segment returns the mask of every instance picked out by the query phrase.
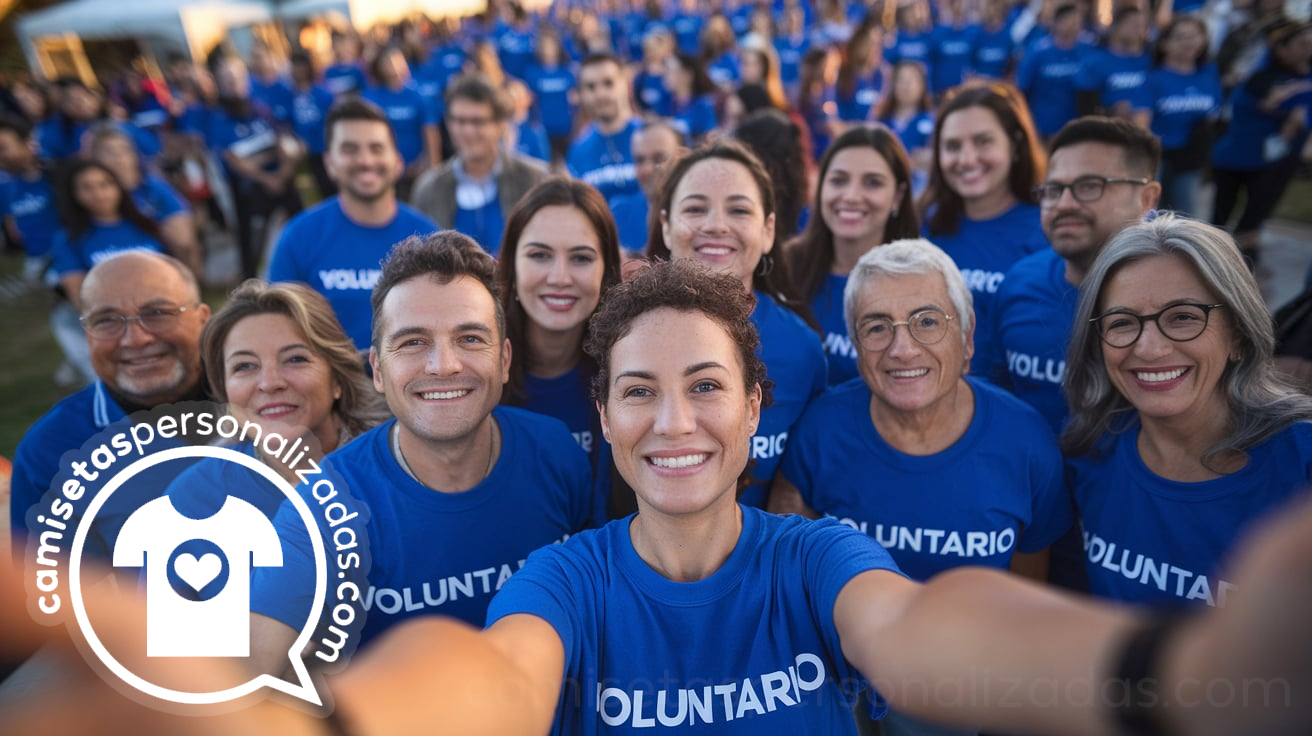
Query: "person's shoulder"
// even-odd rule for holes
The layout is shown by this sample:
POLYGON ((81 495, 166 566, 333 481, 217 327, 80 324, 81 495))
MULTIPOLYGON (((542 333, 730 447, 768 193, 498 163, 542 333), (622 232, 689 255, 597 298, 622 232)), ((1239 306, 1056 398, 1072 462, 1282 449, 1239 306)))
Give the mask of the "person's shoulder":
POLYGON ((1026 255, 1016 261, 1008 271, 999 290, 1007 289, 1010 283, 1012 291, 1046 281, 1054 262, 1062 260, 1060 255, 1050 248, 1046 248, 1026 255))
POLYGON ((417 232, 421 230, 435 231, 439 228, 428 215, 404 202, 398 202, 398 209, 396 217, 393 222, 407 227, 412 226, 418 229, 417 232))
POLYGON ((389 439, 389 433, 397 420, 393 418, 356 436, 330 453, 325 458, 325 462, 330 463, 362 457, 375 452, 375 446, 380 443, 387 443, 389 439))
POLYGON ((531 438, 534 449, 551 453, 556 449, 547 445, 570 444, 578 447, 566 424, 558 418, 518 407, 499 405, 493 411, 493 415, 499 424, 503 433, 512 432, 527 438, 531 438))
MULTIPOLYGON (((1053 439, 1048 422, 1034 407, 1011 393, 981 378, 966 375, 967 382, 973 390, 976 398, 977 412, 981 406, 988 411, 992 421, 1002 422, 1007 429, 1004 440, 1009 443, 1014 442, 1019 438, 1017 433, 1023 431, 1029 434, 1031 440, 1035 434, 1049 439, 1053 439)), ((1005 434, 999 433, 1000 440, 1005 434)))
POLYGON ((503 175, 513 177, 528 176, 543 178, 550 174, 547 163, 540 160, 526 156, 514 151, 507 151, 505 155, 505 166, 503 175))
POLYGON ((332 196, 317 203, 305 209, 290 219, 284 229, 284 233, 303 234, 308 229, 322 226, 322 224, 344 216, 337 196, 332 196))
POLYGON ((63 451, 78 449, 82 443, 98 431, 95 405, 101 395, 94 383, 60 400, 43 415, 34 422, 19 442, 16 455, 19 460, 26 456, 56 444, 63 445, 63 451))

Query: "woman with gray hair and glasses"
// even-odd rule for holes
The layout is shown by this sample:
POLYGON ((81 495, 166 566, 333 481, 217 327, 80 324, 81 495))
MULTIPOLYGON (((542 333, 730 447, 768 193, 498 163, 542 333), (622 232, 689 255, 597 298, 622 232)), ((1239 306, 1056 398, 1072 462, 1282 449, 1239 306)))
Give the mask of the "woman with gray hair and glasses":
POLYGON ((944 570, 968 564, 1008 569, 1016 552, 1039 553, 1071 526, 1073 516, 1062 479, 1060 454, 1054 437, 1037 412, 1005 392, 966 374, 973 348, 972 298, 961 274, 948 255, 927 240, 911 238, 872 249, 858 260, 844 292, 844 310, 862 378, 833 387, 810 406, 792 433, 771 497, 770 511, 834 516, 877 539, 911 578, 925 580, 944 570))
POLYGON ((1071 420, 1062 438, 1074 500, 1082 518, 1090 588, 1095 595, 1123 601, 1172 606, 1224 605, 1233 584, 1217 576, 1232 546, 1252 521, 1283 503, 1312 481, 1312 401, 1280 379, 1274 367, 1272 321, 1256 284, 1229 234, 1195 220, 1166 215, 1125 229, 1107 244, 1084 282, 1068 355, 1065 389, 1071 406, 1071 420))

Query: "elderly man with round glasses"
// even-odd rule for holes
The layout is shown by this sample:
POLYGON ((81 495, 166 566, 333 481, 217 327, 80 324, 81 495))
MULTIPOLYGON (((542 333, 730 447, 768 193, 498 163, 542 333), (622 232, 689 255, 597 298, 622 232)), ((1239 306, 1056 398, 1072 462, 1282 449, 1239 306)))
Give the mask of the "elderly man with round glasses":
POLYGON ((1124 229, 1103 248, 1083 284, 1067 361, 1066 387, 1072 415, 1062 438, 1074 500, 1080 512, 1090 593, 1122 601, 1175 607, 1224 605, 1233 584, 1219 575, 1236 540, 1254 520, 1274 509, 1312 482, 1312 400, 1287 385, 1274 370, 1272 324, 1258 288, 1233 240, 1220 229, 1195 221, 1167 215, 1124 229))
MULTIPOLYGON (((771 512, 835 517, 878 540, 910 578, 923 582, 943 571, 966 565, 1012 569, 1040 580, 1047 576, 1047 548, 1073 525, 1073 512, 1063 481, 1060 454, 1052 431, 1036 410, 997 387, 965 375, 974 351, 973 296, 949 255, 925 239, 897 241, 871 250, 855 264, 844 293, 844 314, 857 355, 860 377, 833 387, 812 403, 792 432, 769 502, 771 512)), ((893 712, 886 719, 885 734, 955 734, 893 712)))
MULTIPOLYGON (((845 314, 862 377, 834 387, 812 404, 792 434, 771 498, 771 511, 834 516, 876 538, 910 577, 923 581, 947 569, 969 564, 1008 569, 1017 553, 1039 553, 1071 526, 1072 513, 1061 475, 1061 460, 1054 436, 1037 412, 1002 390, 965 375, 973 350, 972 297, 958 269, 944 252, 926 240, 902 240, 871 250, 858 261, 844 293, 845 314)), ((1043 563, 1041 554, 1026 561, 1043 563)))

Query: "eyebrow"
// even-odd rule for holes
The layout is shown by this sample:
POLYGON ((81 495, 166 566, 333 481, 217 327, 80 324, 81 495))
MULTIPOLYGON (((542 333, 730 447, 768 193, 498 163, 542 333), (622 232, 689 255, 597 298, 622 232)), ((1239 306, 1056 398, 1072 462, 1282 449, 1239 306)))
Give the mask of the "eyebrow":
MULTIPOLYGON (((724 365, 714 361, 708 361, 692 365, 684 370, 683 375, 685 377, 691 376, 703 371, 716 368, 728 370, 724 365)), ((614 378, 616 382, 624 378, 635 378, 645 380, 656 380, 655 374, 647 371, 626 371, 619 374, 614 378)))
MULTIPOLYGON (((887 313, 881 312, 871 312, 862 315, 857 321, 858 325, 876 319, 887 319, 895 321, 895 317, 887 313)), ((945 309, 935 304, 929 304, 912 309, 907 316, 910 316, 928 310, 942 311, 946 313, 945 309)))
MULTIPOLYGON (((576 251, 585 250, 594 252, 599 249, 595 246, 584 243, 564 247, 568 251, 576 251)), ((524 243, 524 248, 536 248, 555 251, 554 247, 548 244, 535 241, 524 243)))
MULTIPOLYGON (((295 343, 283 347, 278 350, 279 354, 299 349, 310 350, 309 346, 303 343, 295 343)), ((242 355, 248 355, 254 357, 258 357, 254 350, 246 350, 244 349, 235 351, 228 355, 227 359, 242 355)))
MULTIPOLYGON (((138 312, 145 309, 162 307, 171 308, 178 308, 179 302, 164 297, 160 297, 146 301, 135 308, 138 312)), ((102 306, 90 310, 86 314, 91 315, 109 313, 123 313, 118 308, 109 306, 102 306)))

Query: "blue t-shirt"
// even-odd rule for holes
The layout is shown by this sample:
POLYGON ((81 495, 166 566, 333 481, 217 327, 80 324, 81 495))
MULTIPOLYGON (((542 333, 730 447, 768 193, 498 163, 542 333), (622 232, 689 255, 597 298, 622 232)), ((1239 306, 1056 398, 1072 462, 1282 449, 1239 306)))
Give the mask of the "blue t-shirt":
POLYGON ((274 248, 269 267, 269 281, 296 281, 306 283, 326 297, 346 332, 360 350, 367 350, 371 340, 371 292, 381 274, 381 262, 395 244, 413 235, 426 235, 439 229, 425 215, 399 202, 397 216, 385 227, 369 227, 352 222, 343 211, 338 197, 333 197, 299 214, 288 223, 274 248))
POLYGON ((104 124, 112 125, 130 137, 142 157, 149 158, 159 153, 161 149, 158 136, 130 122, 99 119, 68 124, 66 119, 60 115, 56 114, 38 126, 35 132, 41 157, 51 159, 63 159, 78 155, 81 150, 84 135, 93 127, 104 124))
POLYGON ((880 122, 890 128, 898 137, 908 152, 929 147, 934 133, 935 119, 932 111, 926 111, 901 121, 891 117, 881 119, 880 122))
POLYGON ((639 118, 633 118, 619 131, 611 135, 604 135, 593 125, 589 125, 573 142, 567 154, 566 162, 569 173, 595 187, 609 201, 619 195, 640 192, 631 153, 631 136, 641 125, 639 118))
POLYGON ((966 378, 975 398, 974 414, 965 433, 947 449, 933 455, 913 456, 893 448, 879 435, 870 418, 871 389, 859 378, 833 388, 814 402, 793 432, 781 471, 810 507, 874 537, 909 577, 921 581, 958 566, 978 565, 1007 569, 1015 551, 1035 553, 1051 545, 1073 524, 1073 513, 1063 480, 1061 454, 1054 436, 1036 412, 1005 392, 982 381, 966 378))
POLYGON ((540 124, 530 118, 518 124, 516 131, 516 140, 515 151, 519 154, 545 162, 551 162, 552 156, 548 134, 540 124))
MULTIPOLYGON (((278 147, 278 135, 271 121, 264 116, 265 109, 253 103, 250 117, 236 118, 220 107, 208 108, 198 119, 198 124, 204 125, 203 133, 208 147, 218 155, 228 151, 238 158, 246 158, 254 156, 264 156, 263 171, 270 172, 276 171, 279 165, 275 156, 267 155, 278 147)), ((240 177, 239 184, 249 190, 258 186, 252 181, 240 177)), ((230 177, 238 176, 224 161, 224 169, 230 177)))
POLYGON ((381 86, 368 87, 362 96, 382 108, 393 130, 398 150, 407 166, 417 161, 423 153, 425 147, 424 126, 437 125, 438 119, 432 105, 422 95, 412 83, 397 91, 381 86))
POLYGON ((22 241, 25 252, 29 257, 42 257, 49 253, 56 236, 62 226, 56 202, 56 197, 49 180, 44 173, 39 173, 35 179, 28 179, 22 176, 0 173, 0 219, 11 215, 22 241))
POLYGON ((1039 134, 1044 137, 1053 135, 1067 122, 1077 116, 1076 91, 1075 81, 1085 59, 1094 49, 1079 43, 1068 49, 1059 48, 1049 39, 1043 39, 1031 46, 1021 58, 1015 84, 1025 96, 1030 106, 1036 128, 1039 134))
POLYGON ((1064 429, 1069 409, 1062 386, 1066 365, 1066 353, 1074 322, 1079 292, 1065 277, 1066 262, 1055 251, 1048 249, 1023 258, 1008 272, 996 296, 990 344, 993 352, 985 377, 1010 388, 1011 392, 1043 415, 1053 432, 1059 434, 1064 429))
POLYGON ((1292 425, 1248 452, 1248 464, 1237 472, 1213 480, 1188 483, 1169 480, 1156 475, 1144 464, 1136 445, 1140 429, 1136 418, 1125 432, 1107 435, 1100 443, 1101 456, 1068 459, 1067 478, 1082 522, 1090 590, 1094 595, 1124 602, 1178 607, 1223 605, 1234 585, 1218 576, 1234 546, 1254 522, 1304 490, 1312 478, 1312 422, 1292 425))
POLYGON ((757 432, 752 438, 751 459, 755 461, 751 474, 751 485, 742 493, 740 500, 744 505, 763 506, 766 494, 783 454, 790 432, 812 399, 821 393, 826 385, 827 369, 823 347, 819 337, 799 316, 761 292, 754 292, 757 302, 750 319, 760 334, 761 346, 760 355, 767 368, 767 378, 774 382, 772 405, 762 410, 757 432))
POLYGON ((885 70, 882 66, 869 75, 858 78, 850 95, 843 94, 841 91, 835 90, 835 99, 839 120, 854 122, 870 120, 871 110, 879 103, 885 84, 885 70))
POLYGON ((745 506, 738 544, 718 570, 699 582, 673 582, 661 576, 641 559, 630 542, 631 516, 570 539, 566 544, 537 551, 496 597, 488 612, 488 626, 511 614, 529 613, 550 623, 562 640, 565 656, 564 680, 552 734, 598 734, 664 726, 668 731, 727 734, 855 734, 853 685, 863 677, 844 657, 832 614, 839 592, 855 576, 868 570, 898 571, 891 557, 869 538, 832 521, 811 521, 795 516, 776 516, 745 506))
POLYGON ((921 62, 932 75, 932 49, 935 39, 931 28, 921 32, 898 31, 895 41, 887 53, 888 62, 895 64, 900 61, 907 60, 921 62))
POLYGON ((726 52, 707 66, 707 76, 719 87, 735 86, 740 76, 739 64, 736 56, 731 53, 726 52))
POLYGON ((637 193, 617 196, 610 202, 610 208, 616 224, 621 248, 639 255, 645 252, 649 234, 648 221, 650 205, 646 196, 640 191, 637 193))
POLYGON ((498 197, 493 197, 477 208, 456 207, 453 229, 471 237, 487 252, 494 257, 498 254, 505 225, 505 217, 498 197))
POLYGON ((351 93, 357 93, 364 89, 366 80, 363 72, 357 63, 350 63, 346 64, 334 63, 323 70, 323 83, 326 89, 336 97, 351 93))
MULTIPOLYGON (((1151 132, 1160 138, 1163 151, 1179 150, 1185 148, 1197 126, 1219 114, 1223 95, 1221 83, 1215 65, 1208 64, 1198 68, 1193 74, 1182 74, 1165 67, 1154 68, 1148 75, 1148 87, 1152 101, 1151 132)), ((1206 162, 1201 160, 1196 163, 1200 169, 1206 162)))
POLYGON ((285 123, 290 120, 292 103, 293 91, 287 81, 281 78, 276 78, 270 82, 264 82, 252 75, 250 79, 250 95, 252 99, 261 101, 270 111, 274 120, 280 123, 285 123))
POLYGON ((634 82, 634 90, 635 98, 641 108, 663 117, 670 115, 671 95, 664 85, 663 75, 659 73, 650 73, 644 68, 635 75, 634 82))
POLYGON ((674 102, 671 111, 673 126, 682 133, 685 138, 699 140, 717 127, 718 123, 713 96, 709 95, 701 95, 690 100, 685 104, 674 102))
MULTIPOLYGON (((1211 155, 1213 167, 1229 170, 1250 171, 1264 168, 1275 161, 1268 161, 1265 156, 1265 142, 1272 136, 1279 134, 1284 121, 1295 106, 1312 104, 1308 94, 1294 96, 1286 100, 1274 110, 1269 112, 1261 109, 1259 104, 1269 93, 1274 86, 1297 80, 1312 81, 1312 75, 1297 75, 1284 67, 1271 63, 1257 72, 1245 83, 1233 90, 1230 100, 1231 117, 1225 133, 1214 145, 1211 155)), ((1301 151, 1307 132, 1305 128, 1303 134, 1289 144, 1286 156, 1295 155, 1301 151)))
POLYGON ((60 459, 65 452, 80 449, 84 443, 109 425, 125 418, 127 414, 110 396, 102 382, 96 382, 61 400, 31 426, 21 439, 16 450, 10 482, 10 502, 9 507, 11 528, 19 535, 27 531, 26 514, 30 507, 38 502, 51 486, 51 482, 59 471, 60 459))
MULTIPOLYGON (((34 508, 51 488, 62 488, 74 478, 84 489, 79 499, 73 500, 61 495, 71 505, 70 518, 63 519, 70 531, 78 527, 93 500, 129 463, 139 458, 135 452, 106 469, 88 466, 91 476, 73 474, 72 467, 60 461, 66 452, 77 451, 75 459, 85 463, 92 451, 83 449, 84 444, 103 431, 110 430, 114 436, 103 439, 102 447, 118 449, 112 442, 133 442, 127 435, 131 426, 124 412, 101 382, 97 382, 62 400, 34 424, 20 442, 16 452, 11 481, 10 517, 16 548, 23 543, 28 532, 49 531, 36 519, 38 515, 53 516, 49 500, 34 508)), ((179 458, 140 470, 129 483, 121 485, 98 511, 88 530, 83 554, 109 561, 122 524, 142 505, 162 495, 171 481, 195 462, 195 458, 179 458)), ((175 434, 171 439, 157 434, 145 448, 146 455, 184 446, 185 440, 175 434)), ((54 554, 66 557, 72 543, 72 533, 66 533, 66 544, 54 554)))
POLYGON ((536 34, 533 26, 525 29, 510 27, 503 30, 496 38, 497 53, 504 71, 511 76, 520 79, 524 78, 526 70, 534 60, 534 43, 536 34))
POLYGON ((575 77, 568 67, 562 66, 547 68, 537 63, 530 65, 526 74, 525 81, 535 97, 534 106, 539 122, 550 136, 568 136, 572 130, 574 111, 568 97, 570 91, 575 85, 575 77))
POLYGON ((804 35, 799 38, 781 37, 775 38, 773 43, 779 60, 779 70, 781 79, 785 86, 791 89, 800 82, 800 65, 803 57, 810 47, 810 40, 804 35))
POLYGON ((326 137, 325 122, 327 114, 333 103, 333 96, 326 88, 319 86, 311 86, 305 90, 294 92, 291 101, 291 129, 305 144, 308 152, 312 154, 322 154, 326 149, 326 137))
POLYGON ((590 381, 583 374, 580 367, 576 366, 563 374, 553 378, 541 378, 526 372, 524 376, 524 388, 526 396, 523 408, 529 411, 553 417, 564 423, 582 450, 595 459, 600 439, 599 415, 591 396, 590 381))
POLYGON ((981 32, 978 26, 970 25, 958 28, 947 25, 938 25, 931 34, 932 43, 930 59, 930 91, 943 92, 962 83, 972 64, 976 36, 981 32))
MULTIPOLYGON (((204 519, 218 512, 223 506, 228 496, 236 497, 250 504, 271 520, 287 497, 262 475, 238 463, 218 458, 202 458, 170 484, 166 492, 173 507, 184 516, 194 519, 204 519)), ((257 458, 255 445, 247 440, 227 448, 252 458, 257 458)))
POLYGON ((1105 49, 1098 49, 1090 59, 1086 60, 1076 77, 1076 88, 1081 91, 1095 91, 1099 93, 1099 105, 1109 109, 1122 102, 1128 102, 1132 109, 1139 110, 1150 108, 1153 102, 1147 83, 1149 70, 1152 64, 1151 54, 1147 53, 1128 56, 1117 54, 1105 49))
POLYGON ((159 240, 127 221, 121 221, 113 225, 93 224, 90 230, 76 241, 70 240, 66 230, 57 231, 52 249, 51 272, 61 277, 67 274, 88 271, 97 264, 119 253, 135 250, 141 250, 162 253, 166 252, 159 240))
POLYGON ((957 233, 937 235, 929 234, 927 224, 923 229, 925 235, 948 254, 959 268, 972 293, 975 315, 975 354, 971 362, 971 373, 986 376, 990 360, 988 356, 993 347, 988 344, 990 336, 988 327, 994 321, 993 310, 995 295, 1007 272, 1018 261, 1028 255, 1050 247, 1041 227, 1039 206, 1027 203, 1018 203, 1004 213, 990 220, 978 221, 962 217, 957 233))
POLYGON ((828 385, 832 386, 849 380, 859 375, 857 367, 858 352, 850 338, 843 310, 843 298, 848 276, 827 274, 824 282, 810 304, 813 314, 824 332, 823 345, 828 367, 828 385))
POLYGON ((147 172, 143 177, 140 185, 132 193, 133 202, 145 216, 158 223, 162 223, 174 215, 189 211, 177 193, 164 179, 147 172))
MULTIPOLYGON (((492 473, 475 487, 461 493, 443 493, 423 486, 402 469, 391 450, 390 437, 395 419, 366 433, 325 458, 324 465, 339 474, 350 490, 347 511, 368 511, 336 528, 358 529, 364 516, 371 560, 367 584, 360 587, 367 618, 360 641, 363 645, 391 626, 415 615, 444 614, 476 626, 484 622, 489 601, 534 549, 560 541, 586 526, 591 512, 591 472, 585 455, 559 421, 514 408, 498 407, 492 412, 501 429, 502 449, 492 473)), ((308 615, 313 593, 313 558, 301 519, 292 504, 283 504, 273 521, 282 539, 294 542, 281 568, 258 568, 252 582, 251 609, 299 629, 308 615)), ((298 488, 312 508, 317 506, 309 487, 298 488)), ((332 555, 333 536, 326 540, 332 555)))
POLYGON ((679 51, 696 56, 700 56, 701 48, 700 35, 705 18, 698 14, 680 12, 670 19, 669 26, 675 37, 679 51))
POLYGON ((976 38, 972 56, 972 73, 978 76, 993 79, 1002 79, 1006 75, 1011 63, 1015 47, 1010 27, 1005 24, 993 32, 981 29, 976 38))

